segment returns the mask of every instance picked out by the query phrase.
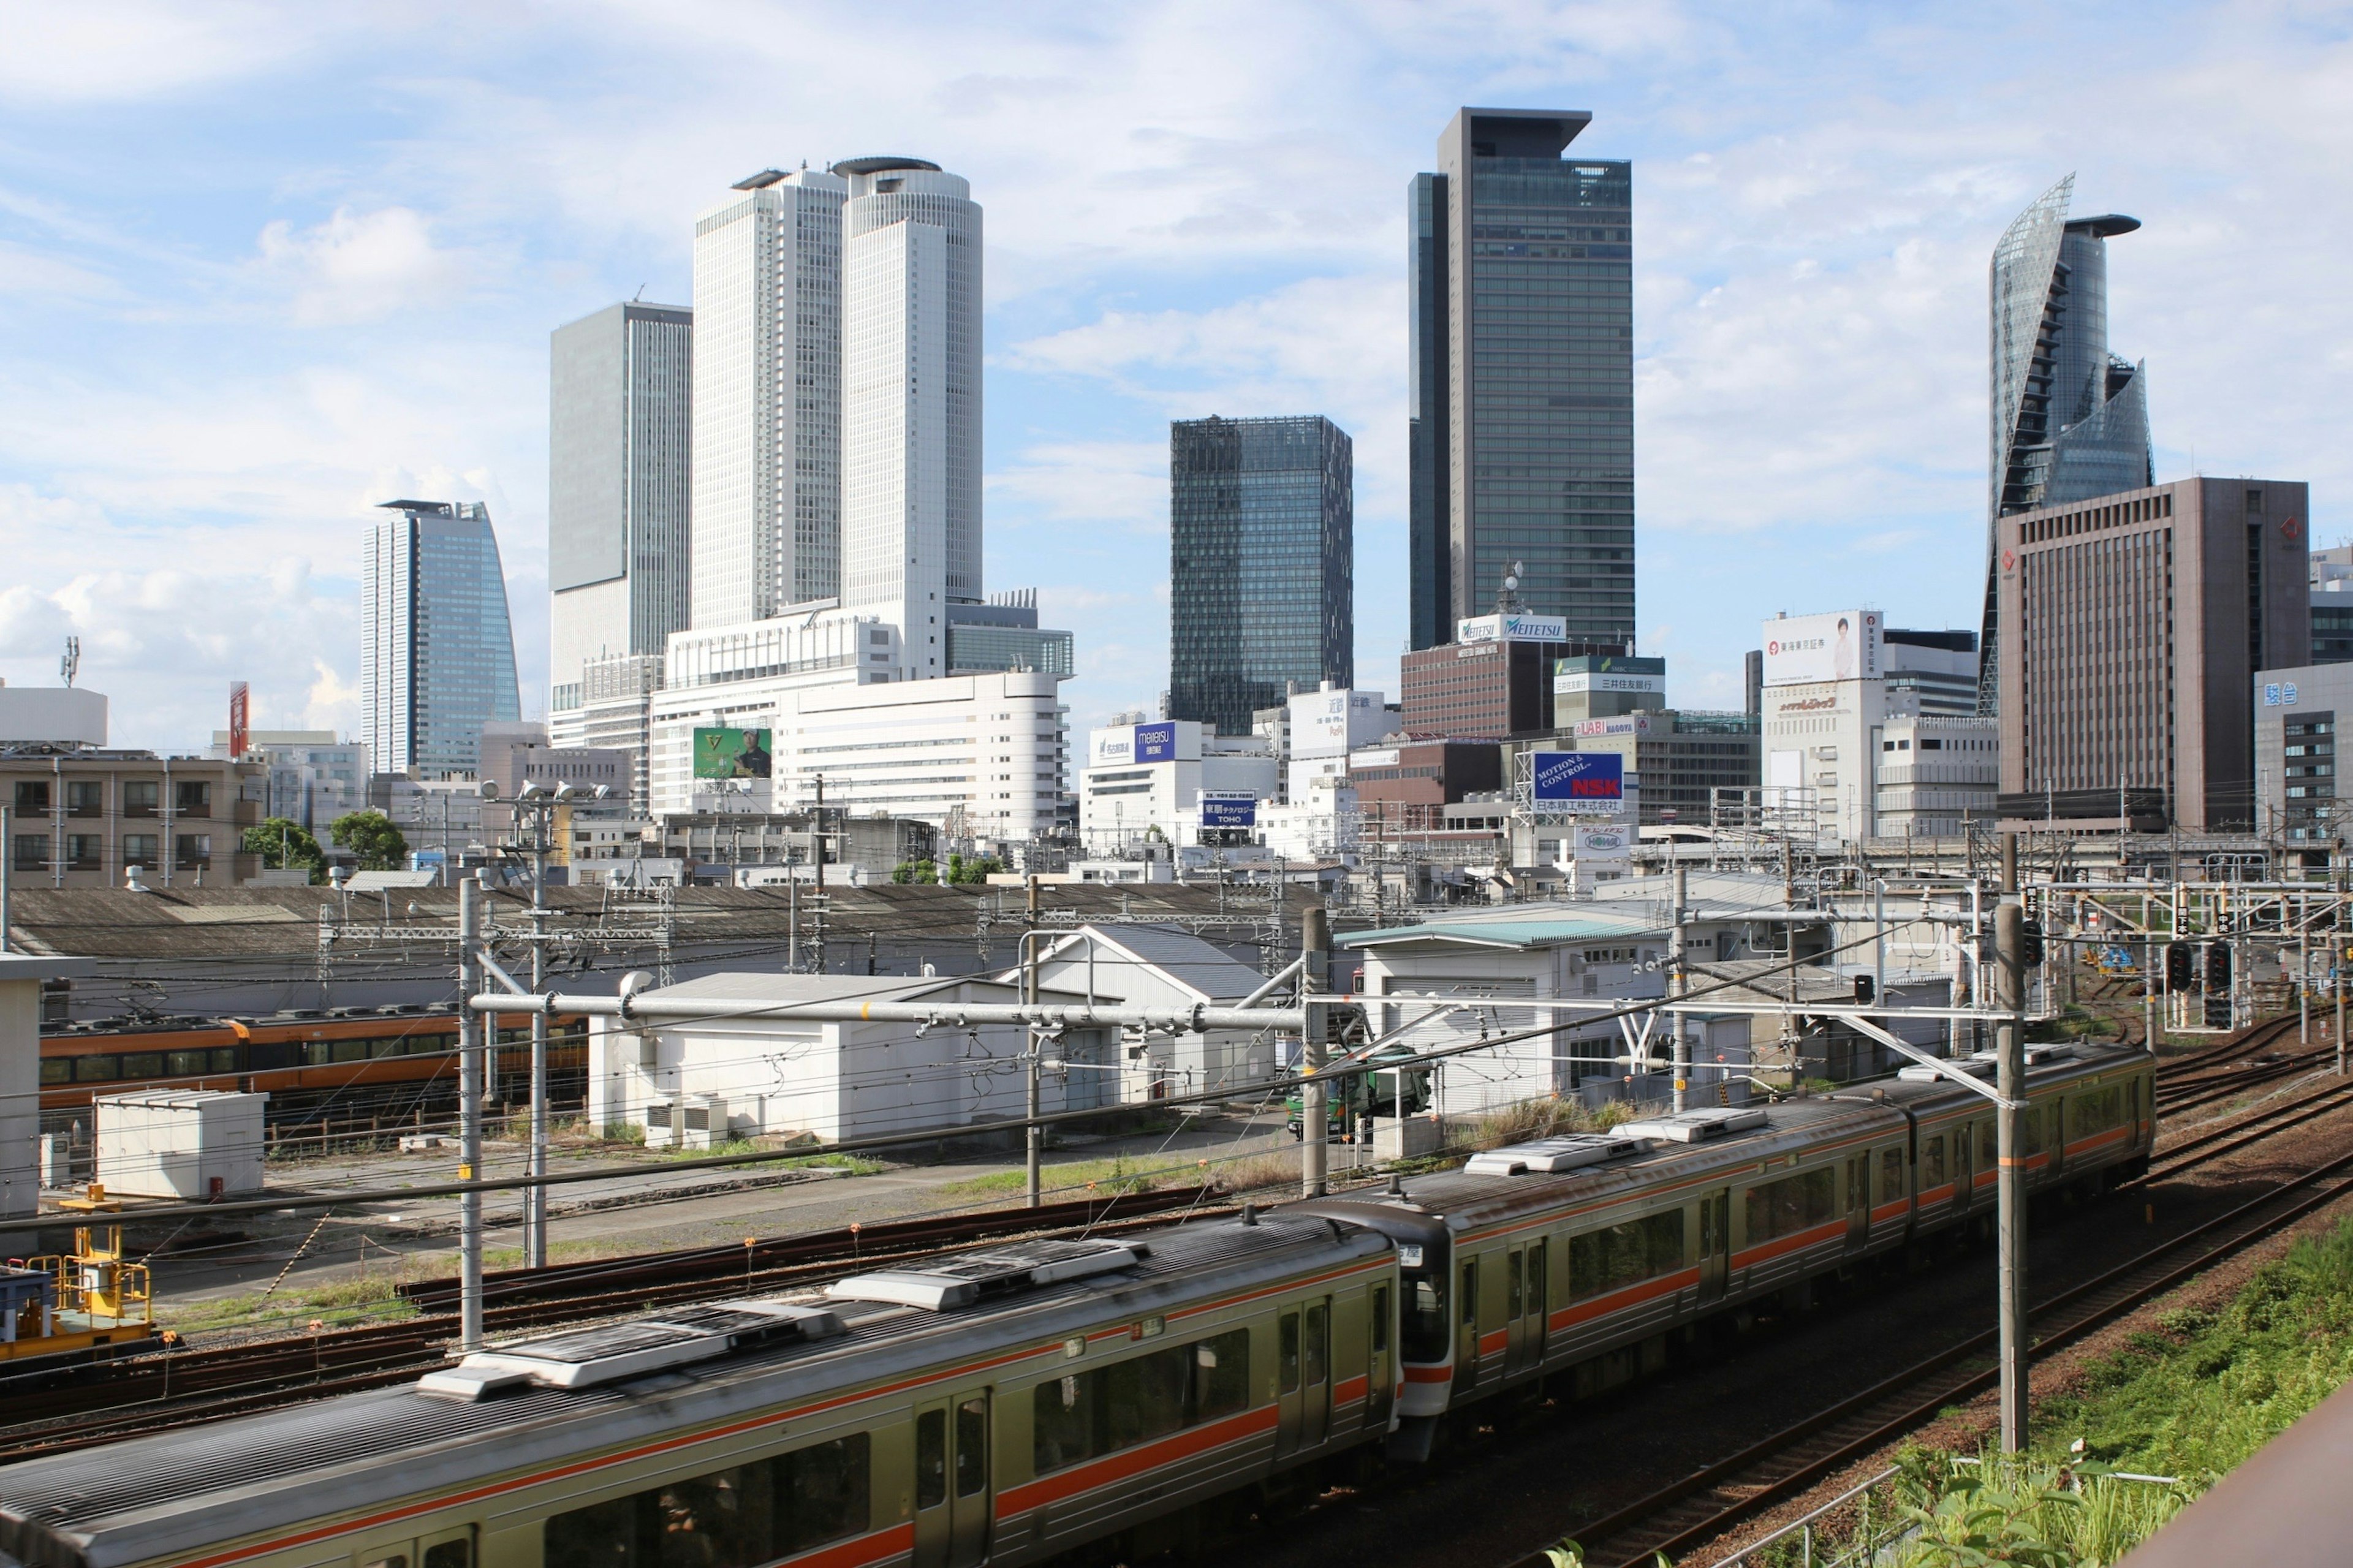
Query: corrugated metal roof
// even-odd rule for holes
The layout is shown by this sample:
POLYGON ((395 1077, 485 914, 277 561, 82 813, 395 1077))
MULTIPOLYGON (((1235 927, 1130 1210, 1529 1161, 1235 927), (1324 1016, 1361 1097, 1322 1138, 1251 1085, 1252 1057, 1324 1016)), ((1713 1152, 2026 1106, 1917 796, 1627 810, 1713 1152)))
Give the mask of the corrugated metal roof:
MULTIPOLYGON (((1146 925, 1087 926, 1084 930, 1101 942, 1159 971, 1202 999, 1213 1002, 1239 1001, 1259 988, 1264 976, 1203 940, 1173 927, 1146 925)), ((1054 944, 1052 955, 1083 956, 1083 940, 1074 937, 1054 944)), ((1105 994, 1119 994, 1116 972, 1101 970, 1095 989, 1105 994)))
POLYGON ((1667 928, 1653 920, 1585 910, 1546 914, 1522 910, 1507 915, 1459 917, 1351 934, 1335 938, 1335 946, 1353 948, 1424 942, 1516 949, 1525 949, 1644 934, 1663 934, 1667 928))

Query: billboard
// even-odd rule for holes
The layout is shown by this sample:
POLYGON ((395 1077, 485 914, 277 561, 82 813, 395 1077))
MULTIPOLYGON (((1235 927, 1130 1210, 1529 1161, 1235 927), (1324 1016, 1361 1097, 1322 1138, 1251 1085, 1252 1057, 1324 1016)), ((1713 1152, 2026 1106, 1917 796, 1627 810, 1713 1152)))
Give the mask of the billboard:
POLYGON ((1140 763, 1176 761, 1178 756, 1178 742, 1176 721, 1164 721, 1156 723, 1140 724, 1134 727, 1132 761, 1140 763))
POLYGON ((1204 794, 1199 800, 1200 826, 1204 828, 1250 828, 1255 826, 1256 797, 1252 795, 1211 795, 1204 794))
POLYGON ((233 761, 243 758, 249 746, 249 687, 246 681, 232 682, 229 697, 228 729, 228 758, 233 761))
POLYGON ((1607 669, 1563 669, 1555 674, 1553 689, 1556 694, 1629 693, 1663 697, 1665 689, 1664 675, 1641 672, 1626 673, 1607 669))
POLYGON ((697 728, 693 731, 693 776, 699 780, 769 779, 772 766, 771 731, 765 728, 697 728))
POLYGON ((1588 864, 1624 862, 1630 860, 1635 831, 1631 826, 1612 824, 1604 826, 1577 826, 1572 831, 1572 853, 1576 860, 1588 864))
POLYGON ((1531 753, 1532 804, 1538 809, 1605 815, 1620 812, 1625 804, 1624 757, 1613 752, 1571 752, 1541 751, 1531 753))
POLYGON ((1534 641, 1559 643, 1567 641, 1567 625, 1564 617, 1543 616, 1519 613, 1504 613, 1464 619, 1458 622, 1458 643, 1534 641))
POLYGON ((1877 679, 1882 674, 1883 619, 1881 613, 1859 610, 1810 616, 1779 617, 1763 624, 1763 683, 1767 686, 1877 679))

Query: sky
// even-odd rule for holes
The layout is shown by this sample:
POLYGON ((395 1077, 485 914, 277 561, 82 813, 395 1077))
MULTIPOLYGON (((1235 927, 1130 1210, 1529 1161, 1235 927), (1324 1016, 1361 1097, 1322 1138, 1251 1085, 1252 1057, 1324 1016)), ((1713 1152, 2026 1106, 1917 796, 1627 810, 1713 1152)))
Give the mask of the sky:
POLYGON ((1579 153, 1633 160, 1639 632, 1680 706, 1739 707, 1741 657, 1770 614, 1875 606, 1895 626, 1974 627, 1984 566, 1987 259, 2011 216, 2071 172, 2077 215, 2123 211, 2146 226, 2111 244, 2111 348, 2146 364, 2158 478, 2242 474, 2309 480, 2316 541, 2353 535, 2353 454, 2345 435, 2353 368, 2353 7, 2339 5, 1683 4, 1670 0, 949 5, 636 3, 302 5, 0 2, 0 678, 54 685, 64 638, 81 638, 81 683, 112 698, 116 744, 199 750, 224 722, 229 682, 251 681, 255 728, 357 725, 357 559, 371 504, 404 495, 486 502, 504 552, 526 715, 545 708, 548 332, 622 298, 690 304, 692 219, 751 172, 882 153, 924 156, 967 178, 987 216, 986 571, 991 589, 1036 585, 1044 621, 1078 633, 1073 730, 1156 702, 1166 683, 1166 425, 1171 418, 1323 413, 1355 437, 1357 684, 1395 691, 1406 605, 1406 195, 1459 105, 1588 109, 1579 153))

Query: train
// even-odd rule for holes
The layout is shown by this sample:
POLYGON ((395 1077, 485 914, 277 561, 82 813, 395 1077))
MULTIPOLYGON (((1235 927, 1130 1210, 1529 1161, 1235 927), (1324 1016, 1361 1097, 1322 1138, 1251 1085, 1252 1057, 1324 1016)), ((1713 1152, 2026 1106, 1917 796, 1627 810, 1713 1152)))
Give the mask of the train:
MULTIPOLYGON (((1194 1507, 1343 1458, 1415 1460, 1450 1421, 1546 1378, 1567 1393, 1598 1393, 1642 1371, 1704 1323, 1979 1220, 1993 1205, 1992 1102, 1923 1068, 1774 1105, 1704 1107, 1482 1153, 1460 1171, 1393 1180, 1388 1187, 1109 1237, 1019 1242, 891 1266, 794 1298, 728 1300, 499 1345, 403 1385, 27 1461, 0 1471, 0 1564, 16 1568, 959 1568, 1033 1563, 1110 1536, 1176 1530, 1194 1507)), ((2103 1187, 2146 1169, 2156 1131, 2154 1058, 2136 1048, 2084 1044, 2031 1050, 2023 1169, 2031 1190, 2103 1187)))

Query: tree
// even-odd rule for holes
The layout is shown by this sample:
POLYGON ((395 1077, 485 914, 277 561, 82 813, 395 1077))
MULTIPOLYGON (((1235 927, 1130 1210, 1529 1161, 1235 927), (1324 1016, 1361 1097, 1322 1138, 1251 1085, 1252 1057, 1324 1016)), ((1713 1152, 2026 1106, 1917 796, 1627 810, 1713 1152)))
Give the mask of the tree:
POLYGON ((992 857, 965 857, 960 854, 951 854, 946 874, 941 880, 953 885, 983 885, 990 874, 1003 869, 1001 863, 992 857))
POLYGON ((892 882, 900 884, 932 884, 940 880, 936 866, 931 859, 924 859, 900 862, 892 870, 892 882))
POLYGON ((364 869, 386 870, 406 868, 410 851, 403 834, 383 812, 369 810, 343 816, 329 825, 332 842, 355 855, 364 869))
POLYGON ((324 870, 325 856, 311 832, 287 817, 272 816, 244 831, 241 847, 243 853, 257 856, 265 868, 303 868, 314 882, 324 870))

